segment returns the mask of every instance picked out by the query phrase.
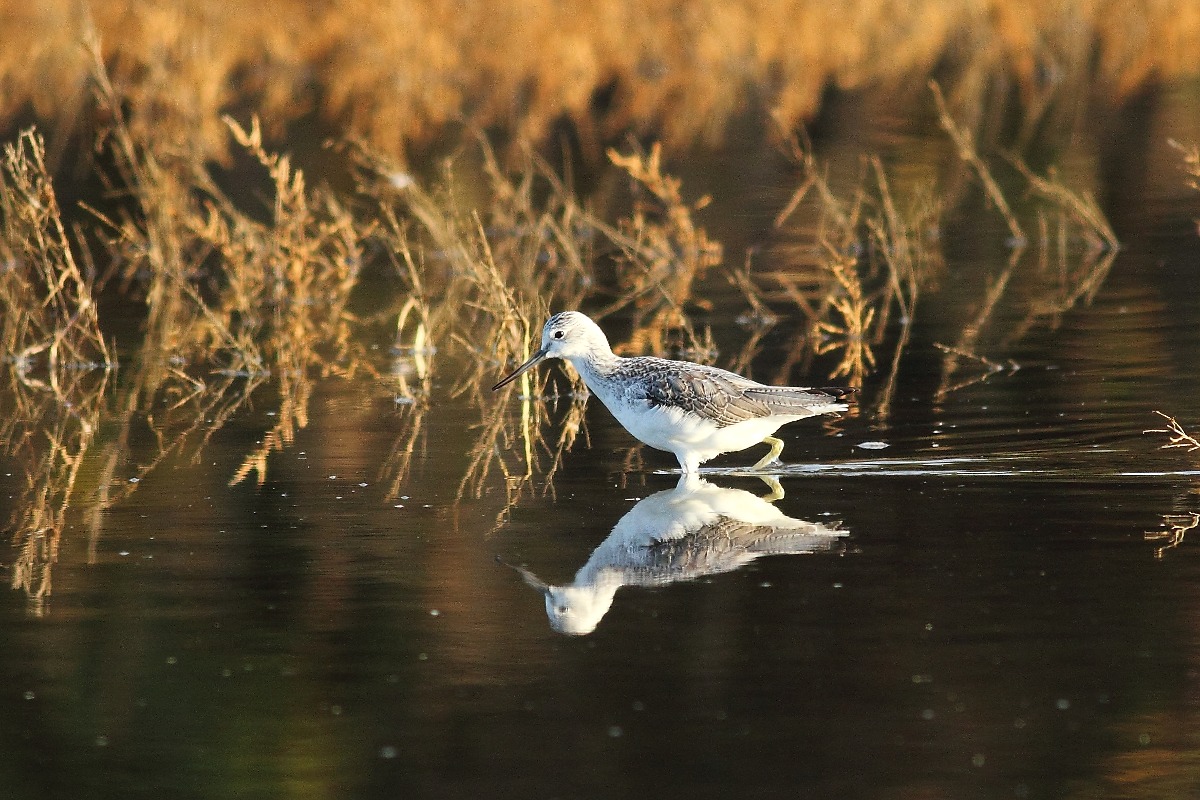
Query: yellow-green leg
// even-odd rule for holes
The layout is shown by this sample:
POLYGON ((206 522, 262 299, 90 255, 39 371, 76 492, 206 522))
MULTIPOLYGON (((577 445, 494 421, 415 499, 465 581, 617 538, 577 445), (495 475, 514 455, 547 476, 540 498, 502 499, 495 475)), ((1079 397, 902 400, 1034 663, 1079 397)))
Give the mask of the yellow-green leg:
POLYGON ((753 469, 761 469, 778 460, 783 448, 784 443, 781 439, 771 436, 767 436, 761 441, 770 445, 770 449, 767 454, 754 465, 753 469))
POLYGON ((760 497, 765 501, 771 503, 784 498, 785 493, 781 485, 776 477, 772 475, 759 475, 758 477, 765 483, 770 491, 769 493, 760 497))

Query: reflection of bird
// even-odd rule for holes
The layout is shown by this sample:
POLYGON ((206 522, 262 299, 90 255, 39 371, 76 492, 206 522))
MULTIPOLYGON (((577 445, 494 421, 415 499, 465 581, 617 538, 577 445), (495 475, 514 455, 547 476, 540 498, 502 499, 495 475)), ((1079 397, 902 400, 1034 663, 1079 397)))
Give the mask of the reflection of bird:
POLYGON ((829 549, 847 532, 821 524, 787 517, 767 501, 746 491, 718 487, 692 475, 684 475, 675 489, 661 491, 640 501, 618 521, 610 535, 599 545, 569 585, 551 586, 523 567, 512 566, 528 584, 543 593, 551 628, 561 633, 578 635, 591 633, 610 608, 617 590, 623 586, 654 586, 735 570, 763 555, 810 553, 829 549))
POLYGON ((523 364, 492 388, 497 390, 545 359, 558 357, 570 361, 589 388, 633 436, 652 447, 674 453, 684 472, 697 472, 699 464, 722 453, 742 450, 762 442, 772 448, 754 467, 760 469, 778 458, 784 443, 771 435, 784 424, 807 417, 846 410, 846 404, 837 400, 849 394, 848 390, 768 386, 715 367, 651 357, 622 358, 614 354, 603 331, 589 317, 577 312, 561 312, 550 317, 543 330, 541 347, 523 364))

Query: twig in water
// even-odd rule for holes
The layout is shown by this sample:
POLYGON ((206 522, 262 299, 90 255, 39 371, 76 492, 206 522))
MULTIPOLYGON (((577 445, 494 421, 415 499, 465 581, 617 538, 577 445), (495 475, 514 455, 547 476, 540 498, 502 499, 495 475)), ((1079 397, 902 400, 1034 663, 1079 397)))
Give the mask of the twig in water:
POLYGON ((1010 358, 1004 363, 997 362, 964 349, 935 342, 933 346, 948 355, 943 368, 943 379, 936 396, 939 401, 949 394, 958 390, 987 380, 990 376, 1007 370, 1012 375, 1020 369, 1020 365, 1014 360, 1010 358), (975 361, 984 367, 986 371, 980 375, 962 380, 954 384, 949 383, 950 378, 957 368, 956 359, 960 357, 975 361))
POLYGON ((1160 433, 1169 435, 1169 442, 1161 446, 1161 449, 1183 448, 1190 452, 1200 449, 1200 441, 1187 431, 1172 417, 1158 410, 1153 412, 1167 421, 1167 428, 1143 430, 1143 434, 1160 433))

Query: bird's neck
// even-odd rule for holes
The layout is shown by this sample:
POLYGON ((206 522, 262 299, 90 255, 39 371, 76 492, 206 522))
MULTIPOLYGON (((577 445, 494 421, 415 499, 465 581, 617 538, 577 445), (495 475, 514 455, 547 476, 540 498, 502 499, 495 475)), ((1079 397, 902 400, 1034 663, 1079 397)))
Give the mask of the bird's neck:
POLYGON ((618 370, 621 358, 607 348, 595 348, 584 355, 574 356, 568 359, 589 387, 594 391, 618 370))

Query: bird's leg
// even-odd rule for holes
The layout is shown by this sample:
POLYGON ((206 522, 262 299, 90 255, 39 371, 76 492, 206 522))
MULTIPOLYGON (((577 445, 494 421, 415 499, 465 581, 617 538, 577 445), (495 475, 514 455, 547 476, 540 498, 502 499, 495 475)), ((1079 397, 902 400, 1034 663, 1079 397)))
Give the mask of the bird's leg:
POLYGON ((767 454, 754 465, 752 469, 761 469, 777 460, 783 449, 784 443, 781 439, 771 436, 766 436, 761 443, 768 443, 771 447, 767 454))
POLYGON ((677 452, 675 454, 680 465, 681 471, 685 474, 698 474, 700 461, 698 457, 689 453, 677 452))
POLYGON ((781 485, 776 476, 772 475, 760 475, 759 477, 767 486, 771 490, 769 494, 761 496, 762 500, 771 503, 784 498, 785 493, 781 485))

